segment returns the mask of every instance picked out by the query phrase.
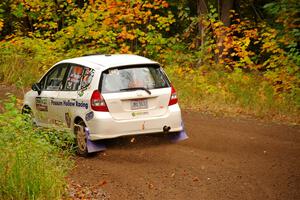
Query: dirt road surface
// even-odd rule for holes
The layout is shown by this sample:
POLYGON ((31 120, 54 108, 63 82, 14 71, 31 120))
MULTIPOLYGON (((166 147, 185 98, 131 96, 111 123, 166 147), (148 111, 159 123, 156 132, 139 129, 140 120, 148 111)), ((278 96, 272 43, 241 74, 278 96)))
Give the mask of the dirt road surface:
POLYGON ((191 199, 215 200, 226 199, 272 199, 293 200, 300 199, 300 127, 263 123, 253 120, 230 118, 218 118, 193 112, 185 111, 183 116, 189 139, 173 145, 164 137, 144 136, 132 138, 124 138, 112 140, 106 143, 108 148, 104 153, 100 153, 90 158, 76 158, 76 166, 69 178, 76 183, 95 188, 100 188, 103 192, 102 199, 191 199))
MULTIPOLYGON (((166 137, 148 136, 131 137, 108 140, 106 144, 108 149, 89 158, 75 157, 76 164, 68 179, 72 188, 77 188, 76 190, 69 192, 74 196, 85 196, 85 199, 110 199, 114 200, 157 199, 167 200, 171 199, 186 200, 225 200, 229 199, 258 200, 300 200, 300 126, 291 126, 262 122, 254 120, 235 118, 218 118, 200 113, 184 111, 183 116, 186 129, 189 139, 175 144, 171 143, 166 137), (88 194, 75 194, 79 188, 87 188, 88 194)), ((6 92, 11 92, 22 98, 22 92, 11 86, 0 85, 0 98, 4 98, 6 92)))

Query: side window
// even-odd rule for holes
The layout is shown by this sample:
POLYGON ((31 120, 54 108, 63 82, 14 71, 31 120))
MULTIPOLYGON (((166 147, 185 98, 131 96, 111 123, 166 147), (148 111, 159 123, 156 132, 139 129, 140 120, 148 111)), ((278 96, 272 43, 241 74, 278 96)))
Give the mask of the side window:
POLYGON ((79 87, 81 78, 83 74, 83 67, 78 65, 71 65, 71 67, 66 81, 65 88, 63 89, 70 91, 77 91, 79 87))
POLYGON ((63 88, 64 84, 64 78, 66 74, 67 70, 67 66, 66 64, 62 64, 57 66, 52 70, 51 70, 47 76, 42 79, 41 84, 45 84, 43 88, 43 86, 41 87, 45 90, 55 91, 60 90, 63 88))
POLYGON ((93 78, 94 74, 94 70, 90 68, 86 67, 84 68, 84 72, 81 80, 80 89, 83 90, 87 88, 90 84, 93 78))

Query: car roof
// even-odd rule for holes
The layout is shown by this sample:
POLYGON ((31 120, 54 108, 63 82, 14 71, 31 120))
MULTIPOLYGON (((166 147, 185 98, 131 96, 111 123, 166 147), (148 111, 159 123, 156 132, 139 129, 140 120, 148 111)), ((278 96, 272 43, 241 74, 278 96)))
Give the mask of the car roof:
POLYGON ((129 54, 114 54, 110 55, 93 55, 85 56, 69 59, 63 60, 56 64, 65 63, 72 63, 86 66, 95 69, 99 69, 104 70, 108 68, 116 67, 121 66, 135 65, 144 64, 158 64, 158 63, 147 58, 141 56, 129 54))

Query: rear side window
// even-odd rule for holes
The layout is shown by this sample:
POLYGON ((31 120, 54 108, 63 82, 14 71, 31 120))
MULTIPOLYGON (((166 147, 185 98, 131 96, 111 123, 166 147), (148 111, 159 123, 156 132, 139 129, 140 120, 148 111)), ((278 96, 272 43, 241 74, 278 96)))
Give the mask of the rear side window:
POLYGON ((84 89, 88 88, 93 78, 94 74, 94 70, 90 68, 86 67, 85 66, 84 71, 81 81, 80 86, 80 90, 84 90, 84 89))
POLYGON ((77 91, 79 87, 81 78, 83 73, 84 68, 82 66, 76 65, 72 65, 70 69, 69 74, 67 78, 65 86, 65 90, 72 91, 77 91))
POLYGON ((143 65, 139 66, 129 66, 111 69, 106 70, 102 74, 101 81, 102 79, 101 86, 101 93, 119 92, 122 90, 130 88, 143 87, 147 89, 152 89, 169 87, 169 82, 162 70, 158 65, 143 65))

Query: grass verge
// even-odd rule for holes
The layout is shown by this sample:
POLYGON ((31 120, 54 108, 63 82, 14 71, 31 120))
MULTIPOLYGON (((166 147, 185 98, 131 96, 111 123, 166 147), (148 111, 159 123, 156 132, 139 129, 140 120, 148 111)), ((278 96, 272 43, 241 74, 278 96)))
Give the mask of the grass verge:
POLYGON ((33 126, 31 120, 26 116, 20 114, 16 107, 16 98, 12 97, 9 103, 5 103, 5 112, 0 114, 0 196, 2 200, 11 199, 19 200, 30 199, 60 199, 65 191, 66 182, 65 177, 73 162, 69 158, 72 151, 72 143, 73 139, 71 135, 62 137, 62 133, 52 130, 47 130, 39 128, 33 126))
POLYGON ((229 115, 233 116, 240 115, 249 116, 270 121, 277 121, 294 124, 300 124, 300 90, 296 90, 289 94, 285 94, 277 95, 270 84, 261 77, 257 75, 246 73, 238 69, 231 73, 226 73, 219 71, 206 70, 202 68, 197 69, 176 67, 166 67, 166 71, 178 92, 180 104, 184 109, 198 110, 204 112, 208 112, 220 115, 229 115))

